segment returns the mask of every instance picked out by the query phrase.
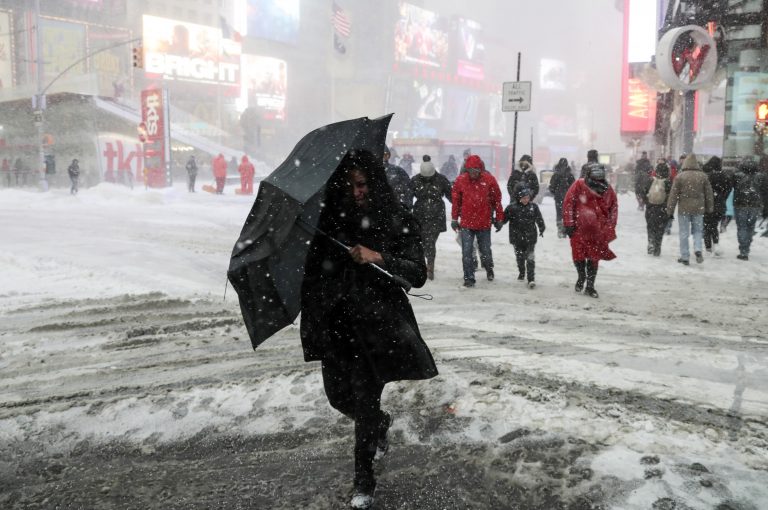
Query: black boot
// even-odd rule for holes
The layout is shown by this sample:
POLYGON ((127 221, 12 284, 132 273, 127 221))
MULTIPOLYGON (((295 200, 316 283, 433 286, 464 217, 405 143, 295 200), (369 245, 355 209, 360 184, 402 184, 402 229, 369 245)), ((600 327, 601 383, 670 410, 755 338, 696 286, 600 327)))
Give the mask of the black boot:
POLYGON ((586 288, 584 292, 585 295, 595 298, 600 297, 594 287, 596 277, 598 268, 597 262, 591 261, 587 261, 586 266, 586 288))
POLYGON ((580 292, 583 290, 585 281, 587 276, 586 275, 586 261, 574 261, 574 265, 576 266, 578 277, 577 281, 575 285, 575 291, 580 292))

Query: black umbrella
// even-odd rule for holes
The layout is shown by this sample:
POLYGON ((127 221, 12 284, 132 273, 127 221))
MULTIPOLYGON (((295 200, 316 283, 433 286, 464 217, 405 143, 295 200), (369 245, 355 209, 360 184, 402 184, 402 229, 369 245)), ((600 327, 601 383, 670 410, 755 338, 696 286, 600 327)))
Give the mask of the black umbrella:
MULTIPOLYGON (((278 331, 293 322, 300 312, 300 295, 306 257, 314 235, 325 235, 316 228, 320 214, 320 203, 323 197, 326 184, 348 151, 355 149, 370 151, 376 157, 383 158, 387 128, 392 114, 372 120, 366 117, 335 123, 316 129, 302 138, 284 162, 262 181, 255 201, 232 252, 228 274, 228 278, 238 295, 243 318, 254 348, 278 331)), ((404 280, 393 277, 399 284, 409 287, 404 280)))

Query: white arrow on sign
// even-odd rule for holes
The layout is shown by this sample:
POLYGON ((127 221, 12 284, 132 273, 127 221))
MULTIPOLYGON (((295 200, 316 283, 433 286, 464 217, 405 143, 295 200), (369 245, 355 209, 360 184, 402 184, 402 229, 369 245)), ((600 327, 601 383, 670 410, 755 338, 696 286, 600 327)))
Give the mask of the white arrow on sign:
POLYGON ((508 112, 511 111, 530 111, 531 107, 531 90, 532 86, 530 81, 521 81, 517 82, 503 82, 502 105, 502 111, 508 112))

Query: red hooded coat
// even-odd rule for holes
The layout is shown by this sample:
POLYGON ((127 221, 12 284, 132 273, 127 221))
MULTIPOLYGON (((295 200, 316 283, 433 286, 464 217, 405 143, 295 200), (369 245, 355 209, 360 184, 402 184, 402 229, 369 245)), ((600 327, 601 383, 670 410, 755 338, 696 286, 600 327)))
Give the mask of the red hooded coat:
POLYGON ((571 186, 566 194, 563 205, 563 223, 565 227, 575 227, 575 231, 570 239, 573 261, 582 261, 588 259, 594 261, 615 259, 616 255, 610 250, 608 244, 616 238, 615 229, 618 217, 618 204, 614 190, 610 187, 601 195, 591 189, 582 177, 571 186))
POLYGON ((487 230, 491 228, 492 217, 494 212, 496 221, 504 221, 503 209, 501 205, 501 192, 497 181, 491 174, 483 170, 477 180, 472 180, 468 172, 461 174, 454 183, 452 190, 452 219, 457 221, 460 217, 460 227, 475 230, 487 230))
POLYGON ((253 178, 255 171, 253 164, 251 164, 247 156, 243 156, 241 160, 241 164, 239 165, 238 170, 242 177, 248 179, 253 178))
POLYGON ((212 164, 214 177, 219 178, 225 178, 227 170, 227 163, 224 157, 220 154, 214 159, 212 164))

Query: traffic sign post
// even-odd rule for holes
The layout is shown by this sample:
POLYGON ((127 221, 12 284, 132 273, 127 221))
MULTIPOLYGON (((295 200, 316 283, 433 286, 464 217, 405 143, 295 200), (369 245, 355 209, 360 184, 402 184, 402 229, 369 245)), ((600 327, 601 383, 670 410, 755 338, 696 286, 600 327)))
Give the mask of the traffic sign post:
POLYGON ((529 81, 518 81, 514 82, 507 82, 503 83, 502 104, 502 111, 508 112, 512 111, 516 112, 521 111, 530 111, 531 107, 531 93, 532 83, 529 81))

